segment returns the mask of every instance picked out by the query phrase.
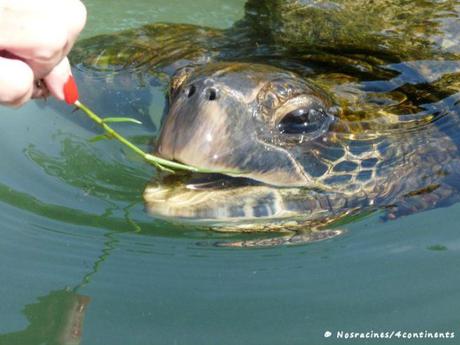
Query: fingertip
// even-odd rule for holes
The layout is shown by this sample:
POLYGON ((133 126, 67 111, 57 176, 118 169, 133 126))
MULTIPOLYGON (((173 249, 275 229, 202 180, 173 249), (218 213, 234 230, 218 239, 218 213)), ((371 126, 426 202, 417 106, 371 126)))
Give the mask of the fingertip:
POLYGON ((0 57, 0 103, 5 105, 17 107, 22 105, 32 97, 34 86, 34 75, 32 69, 27 64, 20 60, 0 57))
POLYGON ((79 98, 78 89, 74 79, 72 75, 70 75, 67 81, 64 86, 64 90, 65 102, 70 105, 73 105, 78 99, 79 98))
POLYGON ((53 70, 44 78, 46 85, 51 94, 58 99, 64 101, 65 99, 64 91, 64 87, 71 74, 71 70, 69 61, 66 56, 59 64, 55 66, 53 70))

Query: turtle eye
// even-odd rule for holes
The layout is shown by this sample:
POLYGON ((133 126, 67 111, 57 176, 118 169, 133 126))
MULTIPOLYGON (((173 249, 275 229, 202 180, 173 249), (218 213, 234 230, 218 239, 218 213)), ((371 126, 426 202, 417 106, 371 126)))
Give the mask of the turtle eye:
POLYGON ((286 114, 281 120, 278 124, 278 129, 281 134, 306 134, 315 132, 326 129, 329 124, 331 120, 331 116, 330 116, 321 108, 302 107, 294 110, 286 114))

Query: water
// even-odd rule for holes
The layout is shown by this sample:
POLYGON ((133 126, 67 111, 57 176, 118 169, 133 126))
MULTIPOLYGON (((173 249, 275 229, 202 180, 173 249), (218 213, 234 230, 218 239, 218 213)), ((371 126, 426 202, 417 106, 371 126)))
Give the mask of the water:
MULTIPOLYGON (((458 312, 460 305, 458 265, 460 258, 460 241, 458 230, 460 203, 387 222, 380 221, 381 213, 372 214, 343 226, 347 234, 332 240, 303 246, 240 250, 201 245, 224 239, 242 239, 241 235, 222 235, 150 218, 144 211, 141 193, 155 171, 112 141, 92 143, 87 140, 97 134, 97 129, 79 114, 72 114, 70 109, 53 101, 46 103, 39 101, 17 110, 1 108, 3 158, 0 162, 0 270, 1 282, 0 345, 67 344, 73 343, 90 344, 331 344, 345 342, 336 339, 337 331, 353 332, 420 331, 456 332, 456 339, 435 342, 456 344, 460 335, 458 312), (333 334, 329 339, 323 336, 328 330, 333 334), (84 324, 80 340, 79 324, 84 324)), ((90 17, 84 36, 127 28, 154 21, 183 22, 226 28, 243 15, 243 1, 198 1, 185 5, 179 1, 136 1, 109 6, 93 1, 87 1, 90 17)), ((146 149, 161 115, 164 104, 161 87, 154 87, 154 102, 151 106, 152 123, 139 127, 124 125, 121 129, 146 149)), ((403 340, 361 340, 345 343, 370 344, 398 344, 403 340)), ((136 111, 136 104, 131 100, 121 111, 136 111)), ((434 344, 433 340, 411 340, 415 344, 434 344)), ((92 90, 82 90, 84 97, 89 97, 92 90)))

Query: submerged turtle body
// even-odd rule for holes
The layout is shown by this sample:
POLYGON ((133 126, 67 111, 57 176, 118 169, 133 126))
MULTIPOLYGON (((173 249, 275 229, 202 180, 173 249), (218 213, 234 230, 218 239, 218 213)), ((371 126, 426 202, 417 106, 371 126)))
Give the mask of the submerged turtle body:
POLYGON ((402 4, 398 2, 375 2, 373 12, 383 6, 388 16, 376 21, 351 24, 349 10, 339 10, 347 1, 331 3, 296 1, 250 1, 246 4, 246 18, 227 31, 186 25, 157 24, 116 34, 101 36, 82 42, 71 56, 74 64, 88 73, 102 73, 110 77, 123 72, 139 89, 149 84, 163 85, 167 91, 168 106, 155 150, 157 155, 198 167, 235 172, 234 176, 189 174, 155 177, 144 193, 147 209, 156 216, 204 224, 221 231, 302 231, 302 241, 333 236, 337 230, 313 236, 304 232, 322 226, 349 214, 379 208, 388 208, 390 217, 457 201, 460 160, 455 134, 460 127, 455 93, 459 86, 460 64, 455 61, 455 42, 448 46, 436 41, 433 29, 425 30, 418 25, 422 19, 435 21, 437 11, 454 10, 449 2, 427 8, 406 9, 419 15, 405 21, 405 40, 413 36, 414 40, 404 49, 401 39, 387 32, 398 23, 389 15, 402 4), (299 19, 313 13, 319 18, 327 18, 329 31, 299 19), (411 57, 426 59, 405 63, 399 59, 411 57), (427 58, 447 60, 433 62, 427 58))

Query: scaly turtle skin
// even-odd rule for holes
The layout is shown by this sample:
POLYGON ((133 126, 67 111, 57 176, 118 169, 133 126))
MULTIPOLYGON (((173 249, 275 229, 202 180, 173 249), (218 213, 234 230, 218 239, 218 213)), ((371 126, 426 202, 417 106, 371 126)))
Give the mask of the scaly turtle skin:
POLYGON ((204 168, 237 171, 237 176, 185 174, 155 178, 144 193, 147 209, 156 216, 205 224, 219 231, 279 231, 296 233, 281 241, 263 240, 262 246, 282 242, 297 243, 331 237, 340 231, 311 231, 350 214, 378 208, 388 208, 390 217, 446 204, 458 200, 458 175, 460 160, 455 134, 459 128, 457 92, 460 86, 458 75, 460 64, 453 59, 457 42, 446 43, 448 37, 434 38, 442 31, 436 20, 438 13, 455 10, 450 2, 427 6, 401 5, 399 1, 373 2, 372 13, 384 10, 385 16, 362 20, 352 16, 353 10, 370 11, 367 2, 346 1, 308 4, 304 1, 249 1, 246 6, 246 18, 227 31, 186 25, 157 24, 115 34, 96 37, 81 43, 72 55, 73 64, 88 73, 105 74, 109 80, 121 72, 130 76, 127 91, 153 83, 163 85, 168 91, 168 108, 154 153, 166 158, 204 168), (398 23, 404 26, 404 38, 391 34, 398 23), (401 8, 409 14, 403 19, 393 18, 394 11, 401 8), (421 60, 399 62, 410 57, 421 60), (432 27, 420 25, 428 21, 433 23, 432 27))

